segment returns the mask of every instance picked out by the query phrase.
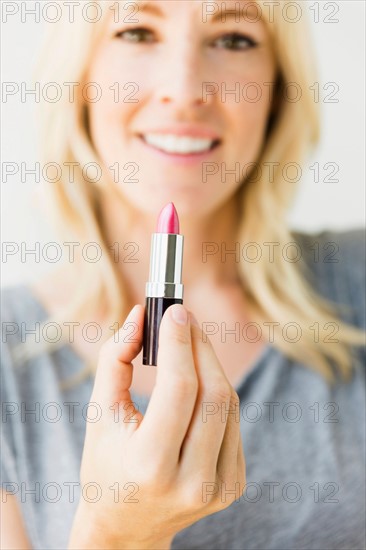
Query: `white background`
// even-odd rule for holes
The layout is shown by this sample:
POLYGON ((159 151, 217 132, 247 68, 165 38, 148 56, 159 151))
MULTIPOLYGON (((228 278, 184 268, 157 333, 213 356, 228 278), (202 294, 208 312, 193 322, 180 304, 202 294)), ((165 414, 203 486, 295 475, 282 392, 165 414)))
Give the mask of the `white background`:
MULTIPOLYGON (((309 232, 325 229, 345 230, 365 225, 364 157, 365 145, 364 123, 365 117, 365 83, 364 78, 365 56, 365 1, 347 1, 328 3, 339 7, 339 13, 333 17, 339 19, 339 23, 325 23, 324 18, 332 13, 332 9, 325 10, 325 2, 299 2, 308 10, 310 5, 319 4, 320 21, 313 25, 313 36, 309 36, 309 41, 315 40, 321 85, 335 81, 341 89, 336 96, 340 103, 322 103, 322 141, 313 159, 321 167, 328 162, 336 162, 339 166, 338 183, 325 183, 324 178, 330 171, 321 171, 319 183, 314 182, 314 173, 306 166, 295 204, 289 216, 290 227, 309 232)), ((6 183, 2 182, 2 241, 26 242, 31 249, 35 241, 48 242, 52 240, 52 232, 43 223, 34 207, 31 198, 35 185, 30 177, 25 184, 13 177, 6 183)), ((10 18, 6 24, 2 23, 2 82, 26 82, 30 80, 31 69, 41 43, 42 25, 36 24, 30 15, 24 24, 18 15, 10 18)), ((2 103, 2 162, 25 162, 30 166, 37 160, 36 137, 36 125, 32 101, 22 104, 19 100, 2 103)), ((2 263, 2 286, 34 278, 39 273, 54 267, 45 263, 21 262, 19 255, 2 263)), ((29 6, 35 2, 26 2, 29 6)))

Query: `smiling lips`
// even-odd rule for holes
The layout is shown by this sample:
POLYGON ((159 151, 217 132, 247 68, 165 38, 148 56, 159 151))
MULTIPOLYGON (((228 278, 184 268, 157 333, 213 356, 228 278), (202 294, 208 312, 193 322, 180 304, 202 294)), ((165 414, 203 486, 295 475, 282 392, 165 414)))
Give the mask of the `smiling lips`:
POLYGON ((141 136, 144 142, 153 147, 167 153, 185 155, 200 154, 211 150, 219 144, 220 140, 205 138, 197 138, 189 136, 178 136, 174 134, 146 134, 141 136))
POLYGON ((181 124, 173 126, 157 129, 152 129, 138 134, 144 143, 156 149, 168 154, 185 156, 196 155, 209 152, 220 144, 221 140, 215 131, 208 127, 190 124, 181 124))

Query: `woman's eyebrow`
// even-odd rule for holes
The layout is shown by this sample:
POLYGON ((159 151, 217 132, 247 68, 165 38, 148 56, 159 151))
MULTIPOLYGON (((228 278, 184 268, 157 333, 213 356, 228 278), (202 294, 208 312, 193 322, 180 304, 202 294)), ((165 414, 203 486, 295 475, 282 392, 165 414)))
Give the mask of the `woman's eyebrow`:
MULTIPOLYGON (((138 7, 138 12, 150 13, 152 15, 157 16, 155 17, 165 18, 165 15, 158 5, 154 4, 150 2, 142 1, 136 1, 132 3, 131 2, 132 6, 134 4, 138 7)), ((129 4, 131 3, 129 1, 128 4, 129 4)))
MULTIPOLYGON (((239 2, 234 3, 236 7, 217 10, 218 2, 210 2, 207 4, 202 4, 202 13, 205 6, 205 14, 201 14, 205 16, 206 21, 209 21, 213 23, 219 20, 223 22, 227 19, 231 19, 235 18, 235 21, 240 21, 241 16, 242 18, 245 9, 245 17, 247 17, 253 9, 253 3, 240 2, 241 6, 240 8, 237 7, 239 2), (209 9, 210 8, 214 8, 214 12, 209 9)), ((160 18, 165 18, 166 16, 159 6, 151 2, 142 0, 140 1, 136 0, 134 3, 137 7, 139 12, 149 13, 150 14, 160 18)))
MULTIPOLYGON (((209 6, 209 4, 206 5, 206 17, 208 21, 209 19, 212 23, 220 20, 224 23, 228 19, 235 19, 236 22, 240 22, 241 18, 245 20, 250 21, 251 14, 253 14, 253 19, 258 21, 258 7, 255 2, 244 3, 240 2, 240 6, 238 8, 239 2, 235 2, 235 7, 222 9, 223 10, 216 10, 210 13, 207 9, 209 6)), ((217 5, 216 1, 211 3, 217 5)))

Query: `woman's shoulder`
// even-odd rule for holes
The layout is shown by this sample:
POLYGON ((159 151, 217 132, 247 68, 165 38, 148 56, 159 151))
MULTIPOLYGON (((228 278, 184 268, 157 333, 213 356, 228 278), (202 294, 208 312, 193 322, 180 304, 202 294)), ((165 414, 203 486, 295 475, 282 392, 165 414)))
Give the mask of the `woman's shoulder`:
POLYGON ((42 321, 47 317, 47 313, 33 294, 29 285, 25 283, 8 285, 1 288, 2 335, 1 342, 1 363, 2 373, 11 366, 17 365, 17 354, 23 343, 32 341, 37 344, 39 340, 42 321))
POLYGON ((307 233, 296 231, 290 231, 299 248, 299 257, 302 257, 306 264, 312 271, 316 271, 319 275, 323 274, 326 278, 328 272, 332 272, 335 278, 341 278, 347 276, 354 280, 360 279, 364 281, 366 268, 366 230, 363 228, 356 228, 343 231, 339 230, 325 230, 313 233, 307 233))
POLYGON ((47 315, 47 313, 41 303, 36 298, 32 291, 31 286, 25 283, 20 283, 13 285, 8 285, 1 288, 2 333, 2 342, 6 343, 9 341, 21 341, 23 332, 27 332, 28 329, 34 328, 35 324, 44 320, 47 315))
POLYGON ((18 401, 20 397, 28 399, 43 398, 45 389, 49 394, 58 392, 60 388, 59 384, 80 371, 84 367, 81 358, 59 337, 61 331, 54 330, 56 323, 51 320, 49 312, 34 292, 33 286, 29 284, 19 284, 1 287, 2 325, 1 358, 0 363, 2 383, 1 398, 6 401, 18 401))
POLYGON ((54 313, 58 309, 63 306, 65 302, 70 296, 75 286, 75 282, 73 272, 66 266, 62 266, 31 281, 17 284, 7 285, 1 288, 1 300, 2 306, 7 315, 23 319, 42 320, 54 313))
POLYGON ((301 262, 304 267, 304 275, 309 281, 324 297, 337 303, 349 305, 352 311, 348 320, 360 327, 366 328, 365 308, 366 294, 366 231, 363 227, 346 230, 325 230, 314 233, 307 233, 296 231, 291 231, 292 236, 298 245, 301 262))
POLYGON ((294 230, 290 233, 298 243, 306 255, 313 258, 313 263, 334 264, 343 263, 352 257, 358 265, 364 265, 366 246, 366 228, 355 228, 346 230, 323 230, 318 232, 308 233, 294 230))

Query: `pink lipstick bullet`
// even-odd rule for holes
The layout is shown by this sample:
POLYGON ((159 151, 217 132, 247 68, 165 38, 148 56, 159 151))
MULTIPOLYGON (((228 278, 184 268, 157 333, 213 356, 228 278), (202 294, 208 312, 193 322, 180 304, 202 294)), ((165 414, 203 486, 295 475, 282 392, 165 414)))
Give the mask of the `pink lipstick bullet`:
POLYGON ((156 233, 176 234, 179 234, 179 220, 177 212, 173 203, 170 203, 164 207, 161 211, 158 218, 156 233))

